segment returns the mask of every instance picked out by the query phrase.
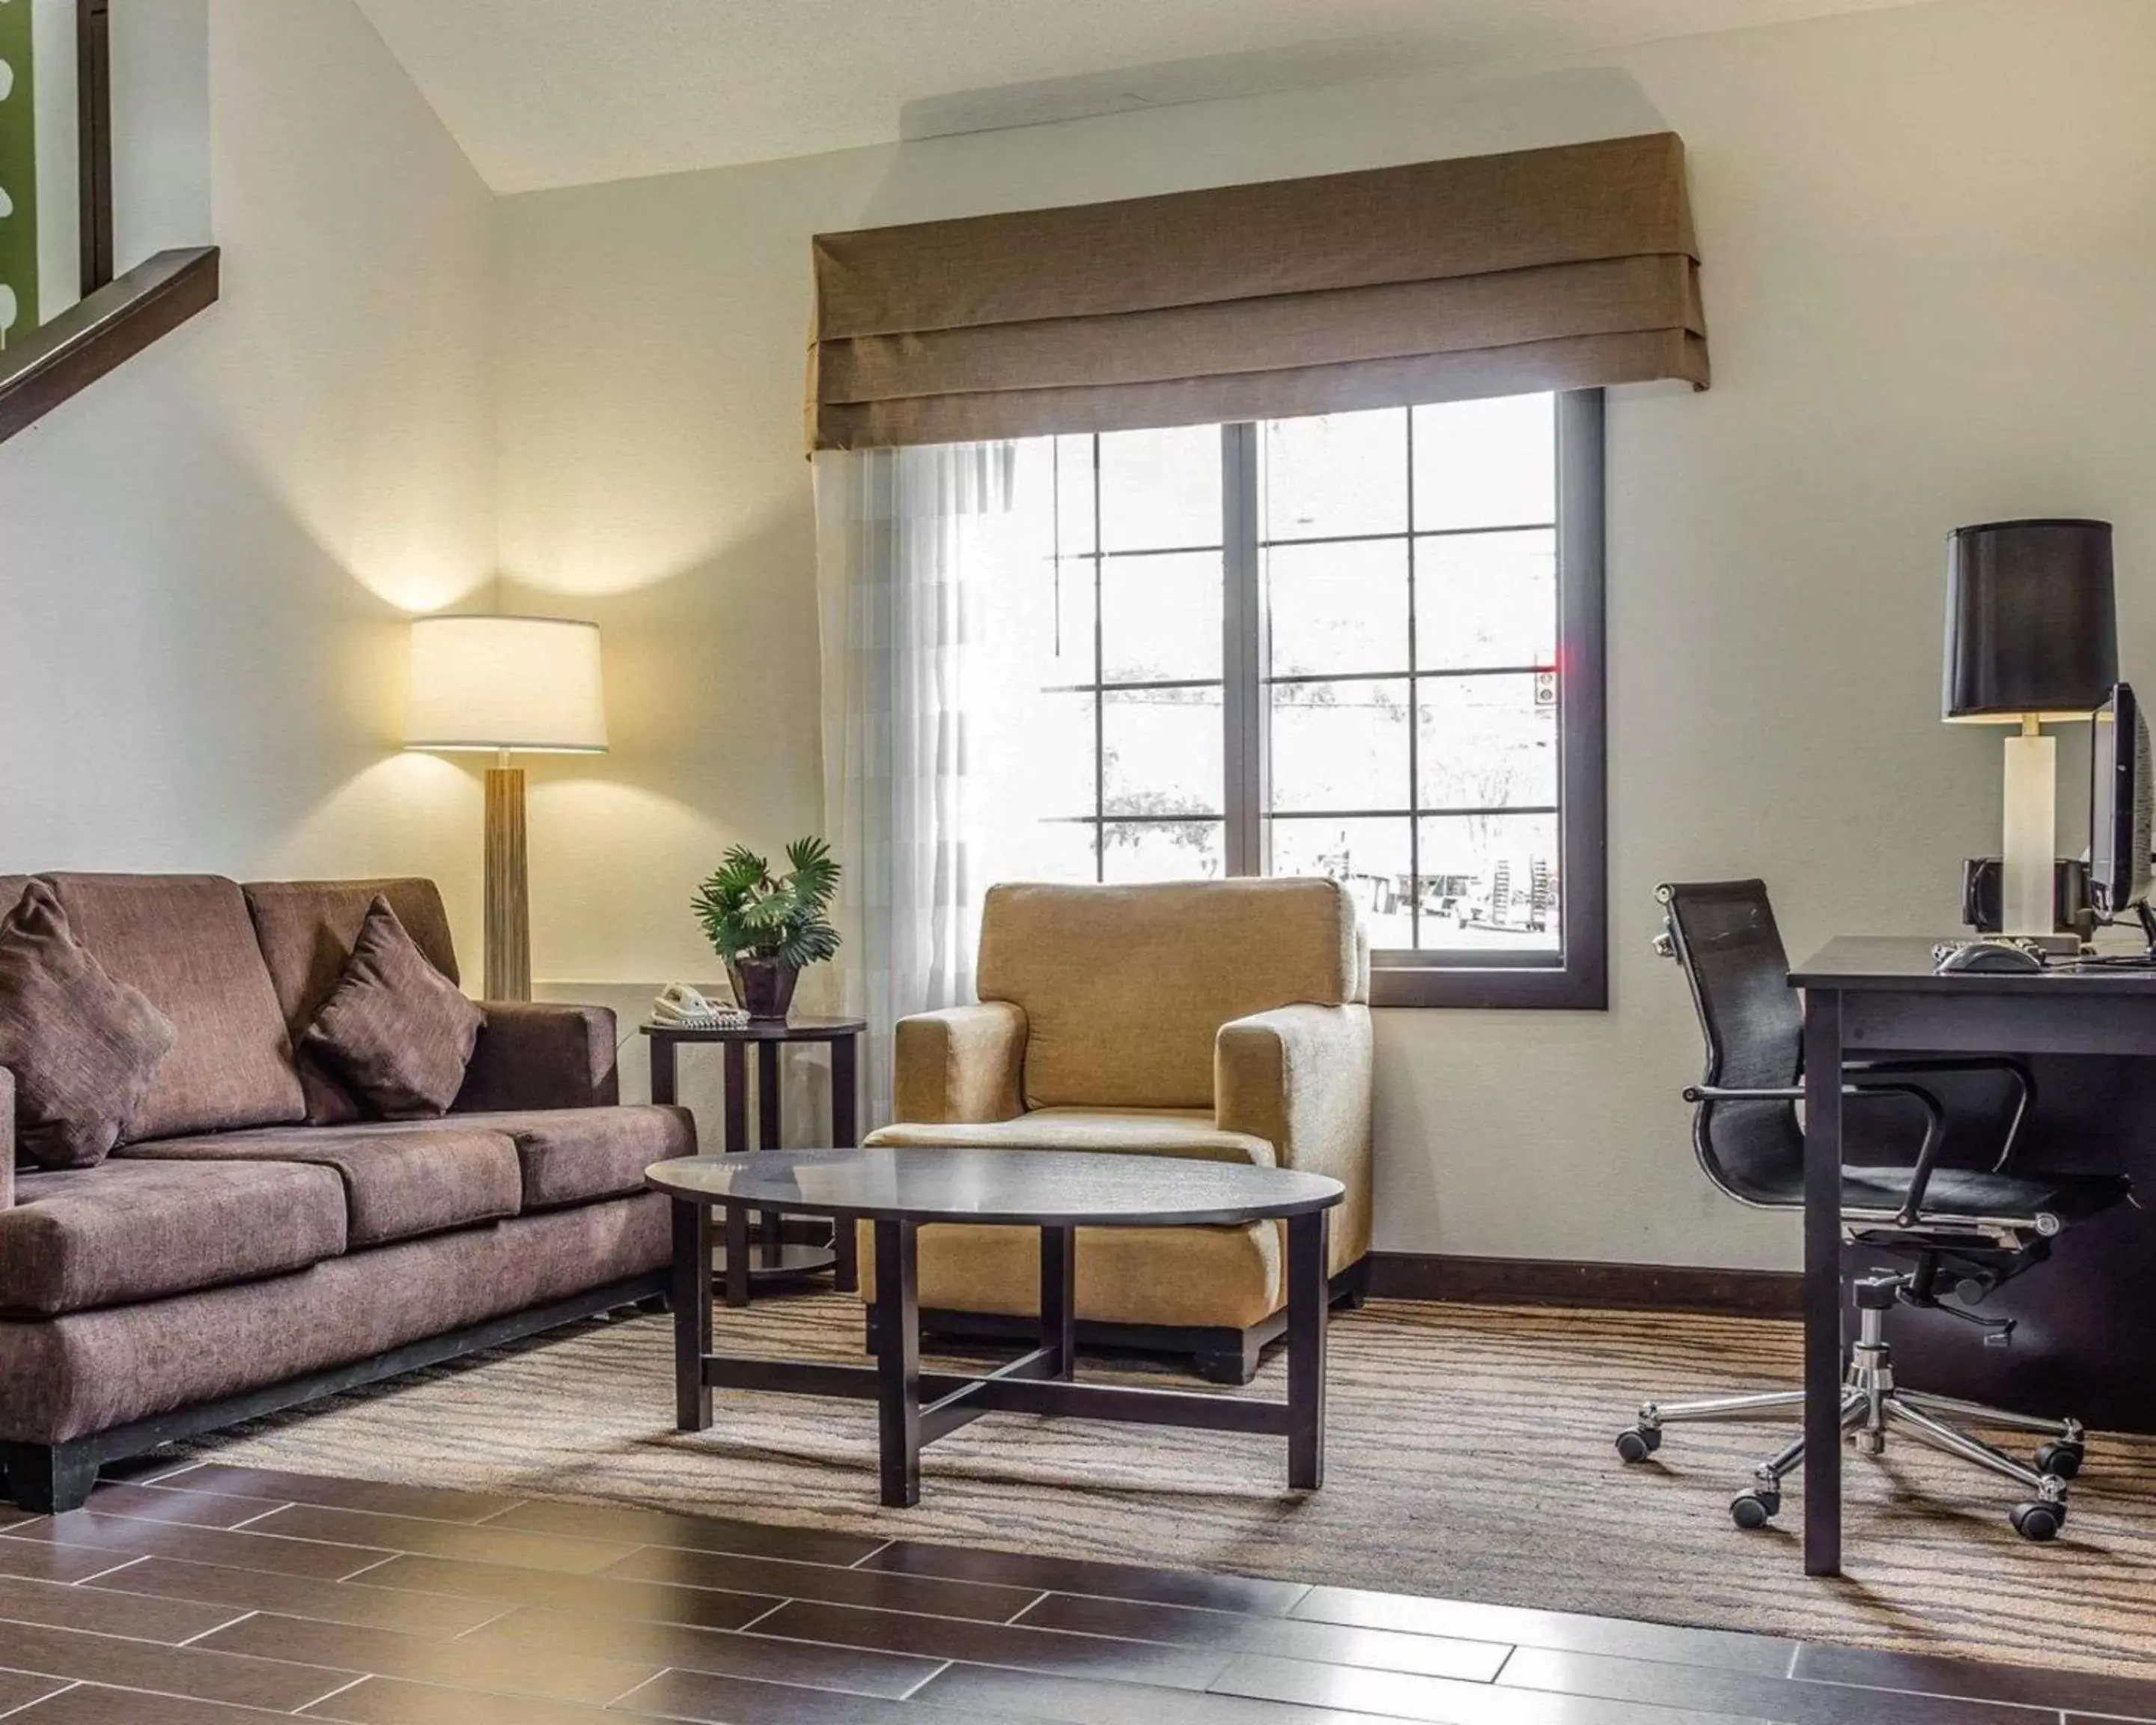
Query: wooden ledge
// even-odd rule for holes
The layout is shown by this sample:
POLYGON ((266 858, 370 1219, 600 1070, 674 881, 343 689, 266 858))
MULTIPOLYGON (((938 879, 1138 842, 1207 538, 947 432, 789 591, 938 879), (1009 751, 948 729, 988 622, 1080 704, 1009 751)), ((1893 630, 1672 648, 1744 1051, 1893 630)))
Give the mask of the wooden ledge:
POLYGON ((167 249, 98 290, 0 355, 0 442, 27 427, 218 299, 220 254, 216 247, 167 249))

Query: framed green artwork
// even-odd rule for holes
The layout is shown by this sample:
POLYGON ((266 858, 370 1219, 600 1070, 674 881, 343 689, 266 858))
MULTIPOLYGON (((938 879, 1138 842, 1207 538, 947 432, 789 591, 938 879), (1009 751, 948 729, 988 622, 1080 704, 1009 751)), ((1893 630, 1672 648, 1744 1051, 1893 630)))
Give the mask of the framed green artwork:
POLYGON ((32 0, 0 0, 0 347, 40 324, 34 43, 32 0))

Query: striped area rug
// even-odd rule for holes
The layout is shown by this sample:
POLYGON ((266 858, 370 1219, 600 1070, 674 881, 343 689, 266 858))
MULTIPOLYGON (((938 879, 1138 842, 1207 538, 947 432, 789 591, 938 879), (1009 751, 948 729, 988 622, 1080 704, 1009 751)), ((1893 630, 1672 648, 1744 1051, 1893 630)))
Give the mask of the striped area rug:
MULTIPOLYGON (((930 1541, 1291 1579, 2143 1676, 2156 1656, 2156 1445, 2096 1436, 2060 1543, 2033 1548, 2006 1527, 2013 1486, 1912 1447, 1848 1464, 1848 1575, 1839 1582, 1808 1581, 1799 1566, 1800 1492, 1789 1496, 1778 1529, 1738 1532, 1724 1507, 1782 1427, 1674 1430, 1655 1463, 1625 1468, 1609 1443, 1638 1401, 1796 1380, 1799 1340, 1794 1325, 1686 1316, 1375 1302, 1333 1322, 1326 1488, 1306 1498, 1287 1493, 1277 1440, 992 1414, 927 1451, 920 1507, 891 1512, 876 1507, 873 1414, 868 1405, 758 1394, 721 1394, 715 1430, 688 1436, 671 1430, 670 1327, 662 1317, 603 1320, 252 1425, 195 1447, 222 1461, 324 1474, 610 1501, 930 1541)), ((851 1298, 824 1295, 769 1300, 717 1317, 722 1348, 773 1357, 860 1359, 861 1312, 851 1298)), ((1081 1376, 1158 1381, 1159 1367, 1087 1359, 1081 1376)), ((1248 1394, 1283 1394, 1284 1367, 1276 1356, 1248 1394)))

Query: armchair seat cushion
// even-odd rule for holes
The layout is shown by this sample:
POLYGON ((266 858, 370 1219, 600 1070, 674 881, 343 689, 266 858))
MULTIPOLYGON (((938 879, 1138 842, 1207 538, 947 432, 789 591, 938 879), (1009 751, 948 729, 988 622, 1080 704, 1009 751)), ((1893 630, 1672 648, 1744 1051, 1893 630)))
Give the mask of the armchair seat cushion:
POLYGON ((522 1186, 519 1158, 511 1138, 497 1132, 454 1123, 259 1129, 154 1141, 124 1147, 116 1155, 135 1161, 194 1162, 249 1161, 308 1164, 334 1170, 344 1186, 349 1245, 355 1249, 495 1220, 519 1214, 522 1186))
POLYGON ((0 1315, 44 1317, 146 1301, 301 1270, 344 1251, 346 1208, 338 1178, 331 1168, 280 1162, 229 1162, 187 1166, 115 1160, 94 1168, 26 1173, 18 1179, 17 1206, 0 1215, 0 1315))
POLYGON ((895 1147, 957 1147, 1025 1150, 1087 1151, 1177 1157, 1270 1167, 1276 1164, 1274 1146, 1263 1138, 1219 1127, 1210 1111, 1065 1107, 1041 1108, 1006 1121, 964 1123, 901 1123, 878 1129, 865 1140, 870 1146, 895 1147))

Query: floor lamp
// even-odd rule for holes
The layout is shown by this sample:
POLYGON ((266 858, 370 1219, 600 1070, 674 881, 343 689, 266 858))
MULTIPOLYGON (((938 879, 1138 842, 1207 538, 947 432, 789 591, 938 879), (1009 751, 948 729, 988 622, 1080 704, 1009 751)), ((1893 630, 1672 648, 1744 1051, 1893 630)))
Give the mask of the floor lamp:
POLYGON ((406 747, 433 752, 493 752, 496 760, 485 773, 485 999, 514 1001, 531 999, 525 773, 511 762, 515 752, 598 753, 608 748, 598 629, 590 623, 542 618, 460 615, 421 618, 413 623, 406 747))
POLYGON ((1949 536, 1943 708, 1949 721, 2011 724, 2020 727, 2005 742, 2000 927, 2008 935, 2051 936, 2055 931, 2056 742, 2041 731, 2045 723, 2088 722, 2118 676, 2111 525, 2096 521, 2053 519, 1993 522, 1956 529, 1949 536))

